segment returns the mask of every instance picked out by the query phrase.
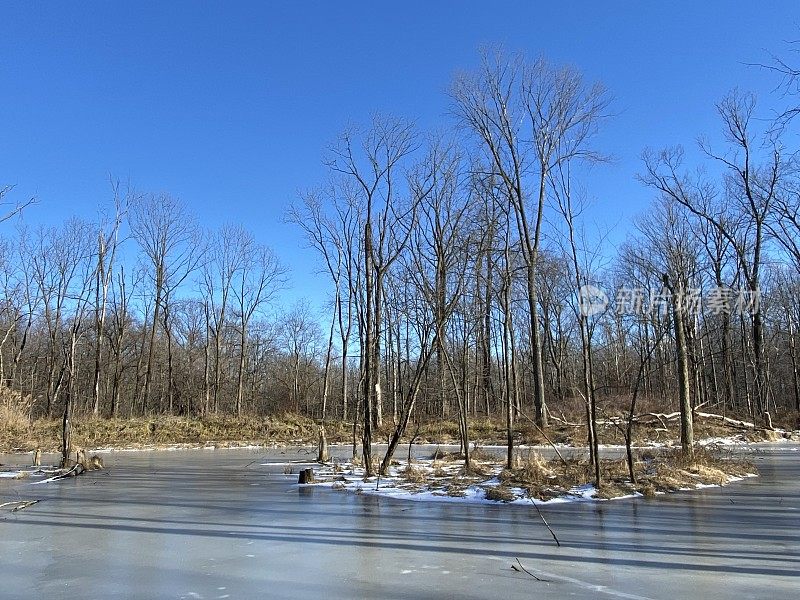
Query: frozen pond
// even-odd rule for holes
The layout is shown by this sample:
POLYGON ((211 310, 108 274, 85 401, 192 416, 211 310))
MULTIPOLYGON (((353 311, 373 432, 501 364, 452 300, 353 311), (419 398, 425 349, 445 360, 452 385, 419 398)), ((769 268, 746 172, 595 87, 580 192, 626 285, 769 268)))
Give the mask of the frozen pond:
MULTIPOLYGON (((37 486, 25 480, 0 479, 0 502, 38 497, 41 503, 16 513, 0 510, 0 598, 460 598, 764 598, 795 598, 800 588, 800 454, 798 445, 760 446, 752 458, 762 475, 727 487, 644 499, 545 506, 541 510, 562 541, 558 549, 533 508, 414 502, 294 486, 297 475, 284 475, 285 463, 314 458, 310 451, 250 450, 123 452, 105 454, 107 471, 37 486), (510 568, 517 558, 543 582, 510 568)), ((0 456, 0 463, 20 462, 20 457, 0 456)))

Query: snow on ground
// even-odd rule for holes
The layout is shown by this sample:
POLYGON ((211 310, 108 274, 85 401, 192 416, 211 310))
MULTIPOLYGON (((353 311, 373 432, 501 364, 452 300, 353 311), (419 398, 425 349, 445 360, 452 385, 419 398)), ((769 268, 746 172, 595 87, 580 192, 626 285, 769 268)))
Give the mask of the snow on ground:
MULTIPOLYGON (((680 488, 679 492, 680 491, 691 491, 695 489, 705 489, 709 488, 722 487, 717 484, 711 484, 697 483, 694 487, 690 487, 680 488)), ((758 475, 754 473, 750 473, 742 476, 728 476, 728 483, 732 483, 740 481, 749 478, 757 477, 758 475)))
POLYGON ((739 434, 735 435, 722 437, 711 437, 700 439, 695 443, 699 446, 727 446, 747 444, 747 441, 743 435, 739 434))
MULTIPOLYGON (((498 476, 501 470, 499 466, 487 464, 480 465, 488 474, 483 477, 463 477, 461 463, 437 463, 432 460, 415 460, 412 464, 413 475, 407 475, 407 463, 403 462, 391 467, 389 476, 365 478, 363 468, 355 467, 350 463, 330 464, 315 469, 316 484, 296 484, 300 487, 324 487, 346 492, 414 501, 478 504, 533 504, 541 505, 641 497, 642 493, 636 492, 611 498, 598 497, 598 492, 594 485, 587 483, 575 486, 555 497, 544 499, 530 497, 526 488, 503 486, 498 476), (487 491, 502 486, 506 494, 513 494, 513 499, 504 500, 487 497, 487 491)), ((685 491, 715 487, 720 485, 699 482, 692 486, 681 488, 685 491)), ((740 481, 746 477, 757 477, 755 473, 743 477, 729 476, 727 483, 740 481)), ((287 463, 264 463, 270 465, 283 465, 287 463)))
POLYGON ((0 479, 24 479, 33 478, 31 479, 42 478, 55 472, 54 468, 48 467, 23 467, 10 470, 0 470, 0 479))
MULTIPOLYGON (((514 495, 514 499, 509 501, 494 500, 487 497, 487 489, 500 486, 501 482, 496 475, 460 488, 454 493, 449 493, 445 486, 452 481, 451 477, 459 471, 461 465, 449 465, 445 467, 439 467, 446 475, 439 477, 434 476, 433 461, 420 461, 414 463, 413 468, 425 472, 430 478, 430 482, 415 484, 402 477, 401 472, 405 469, 403 465, 392 467, 388 477, 364 479, 363 469, 349 466, 338 473, 335 467, 327 466, 315 472, 319 482, 312 484, 296 484, 300 487, 325 487, 348 492, 413 501, 424 501, 477 504, 535 504, 540 505, 572 502, 606 500, 602 498, 596 498, 597 490, 591 483, 573 487, 564 494, 548 500, 529 497, 523 488, 515 487, 505 488, 514 495)), ((639 497, 640 492, 613 499, 639 497)))

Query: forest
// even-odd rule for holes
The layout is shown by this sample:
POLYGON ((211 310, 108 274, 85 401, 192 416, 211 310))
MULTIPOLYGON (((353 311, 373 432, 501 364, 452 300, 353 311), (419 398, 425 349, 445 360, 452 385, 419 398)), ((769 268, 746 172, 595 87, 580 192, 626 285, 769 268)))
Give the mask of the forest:
MULTIPOLYGON (((683 449, 692 448, 692 414, 701 409, 766 425, 795 424, 800 407, 797 336, 800 319, 800 181, 792 107, 774 107, 737 88, 717 103, 719 130, 679 147, 644 149, 638 179, 650 205, 629 228, 625 243, 612 245, 591 217, 606 201, 592 196, 592 174, 612 160, 598 142, 598 134, 613 121, 614 99, 600 82, 587 81, 576 68, 487 49, 478 69, 457 75, 449 88, 450 113, 436 132, 420 130, 412 120, 384 115, 360 115, 363 125, 349 127, 322 152, 329 177, 306 190, 286 209, 285 226, 295 228, 300 244, 317 256, 321 312, 308 301, 282 307, 277 299, 290 283, 288 264, 240 224, 202 227, 191 212, 191 199, 141 191, 114 178, 93 222, 74 218, 58 227, 29 227, 26 216, 43 207, 16 196, 12 186, 1 190, 6 213, 0 246, 0 379, 31 418, 59 420, 170 415, 189 417, 301 414, 320 422, 351 422, 370 475, 375 431, 389 431, 384 471, 397 445, 421 422, 455 421, 468 464, 471 420, 494 418, 506 432, 511 464, 515 429, 521 422, 544 432, 554 423, 582 420, 588 446, 598 453, 597 419, 627 416, 628 436, 636 413, 679 411, 683 449)), ((778 102, 796 99, 797 72, 779 61, 769 66, 784 91, 778 102)))

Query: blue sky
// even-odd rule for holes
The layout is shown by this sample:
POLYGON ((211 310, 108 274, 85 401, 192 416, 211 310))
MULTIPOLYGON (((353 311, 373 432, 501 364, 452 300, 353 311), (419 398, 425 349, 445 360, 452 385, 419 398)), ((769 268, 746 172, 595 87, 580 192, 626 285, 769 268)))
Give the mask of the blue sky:
POLYGON ((305 249, 298 229, 283 223, 283 213, 298 191, 323 182, 322 151, 349 122, 365 121, 375 110, 413 118, 423 129, 449 126, 447 89, 455 72, 475 66, 480 44, 496 44, 578 66, 590 80, 601 79, 614 97, 615 117, 606 124, 596 146, 615 158, 614 163, 593 170, 585 185, 596 202, 591 217, 616 240, 624 238, 627 218, 645 208, 652 196, 635 181, 641 149, 681 143, 690 145, 698 134, 718 132, 713 103, 735 86, 758 93, 763 111, 781 104, 774 76, 744 63, 768 60, 769 50, 787 56, 787 41, 800 38, 800 10, 795 2, 696 2, 287 2, 3 2, 0 13, 0 185, 15 184, 15 199, 36 195, 40 202, 25 214, 28 223, 55 223, 72 214, 93 218, 98 204, 109 198, 108 175, 130 180, 141 191, 167 192, 185 200, 207 227, 227 221, 244 223, 292 268, 296 296, 317 297, 316 258, 305 249))

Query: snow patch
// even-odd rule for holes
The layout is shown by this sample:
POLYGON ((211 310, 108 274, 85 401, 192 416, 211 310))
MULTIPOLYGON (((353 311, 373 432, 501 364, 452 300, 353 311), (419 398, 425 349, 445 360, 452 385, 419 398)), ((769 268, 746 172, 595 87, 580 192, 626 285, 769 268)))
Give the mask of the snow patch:
MULTIPOLYGON (((397 467, 390 468, 390 475, 386 477, 372 477, 365 480, 362 468, 349 468, 338 472, 332 467, 325 467, 317 472, 318 483, 310 484, 296 484, 297 487, 320 487, 372 496, 379 496, 408 501, 493 505, 504 504, 527 505, 549 505, 575 502, 598 501, 605 501, 609 499, 597 497, 597 489, 591 484, 575 486, 562 495, 547 500, 529 497, 525 489, 517 487, 505 488, 515 497, 511 500, 505 501, 487 498, 487 489, 502 485, 496 475, 458 490, 451 492, 437 485, 437 479, 433 474, 432 461, 419 461, 414 464, 414 468, 426 471, 430 484, 413 484, 399 476, 397 467)), ((459 469, 461 465, 450 465, 439 468, 451 474, 459 469)), ((612 498, 614 499, 641 497, 639 492, 612 498)))

